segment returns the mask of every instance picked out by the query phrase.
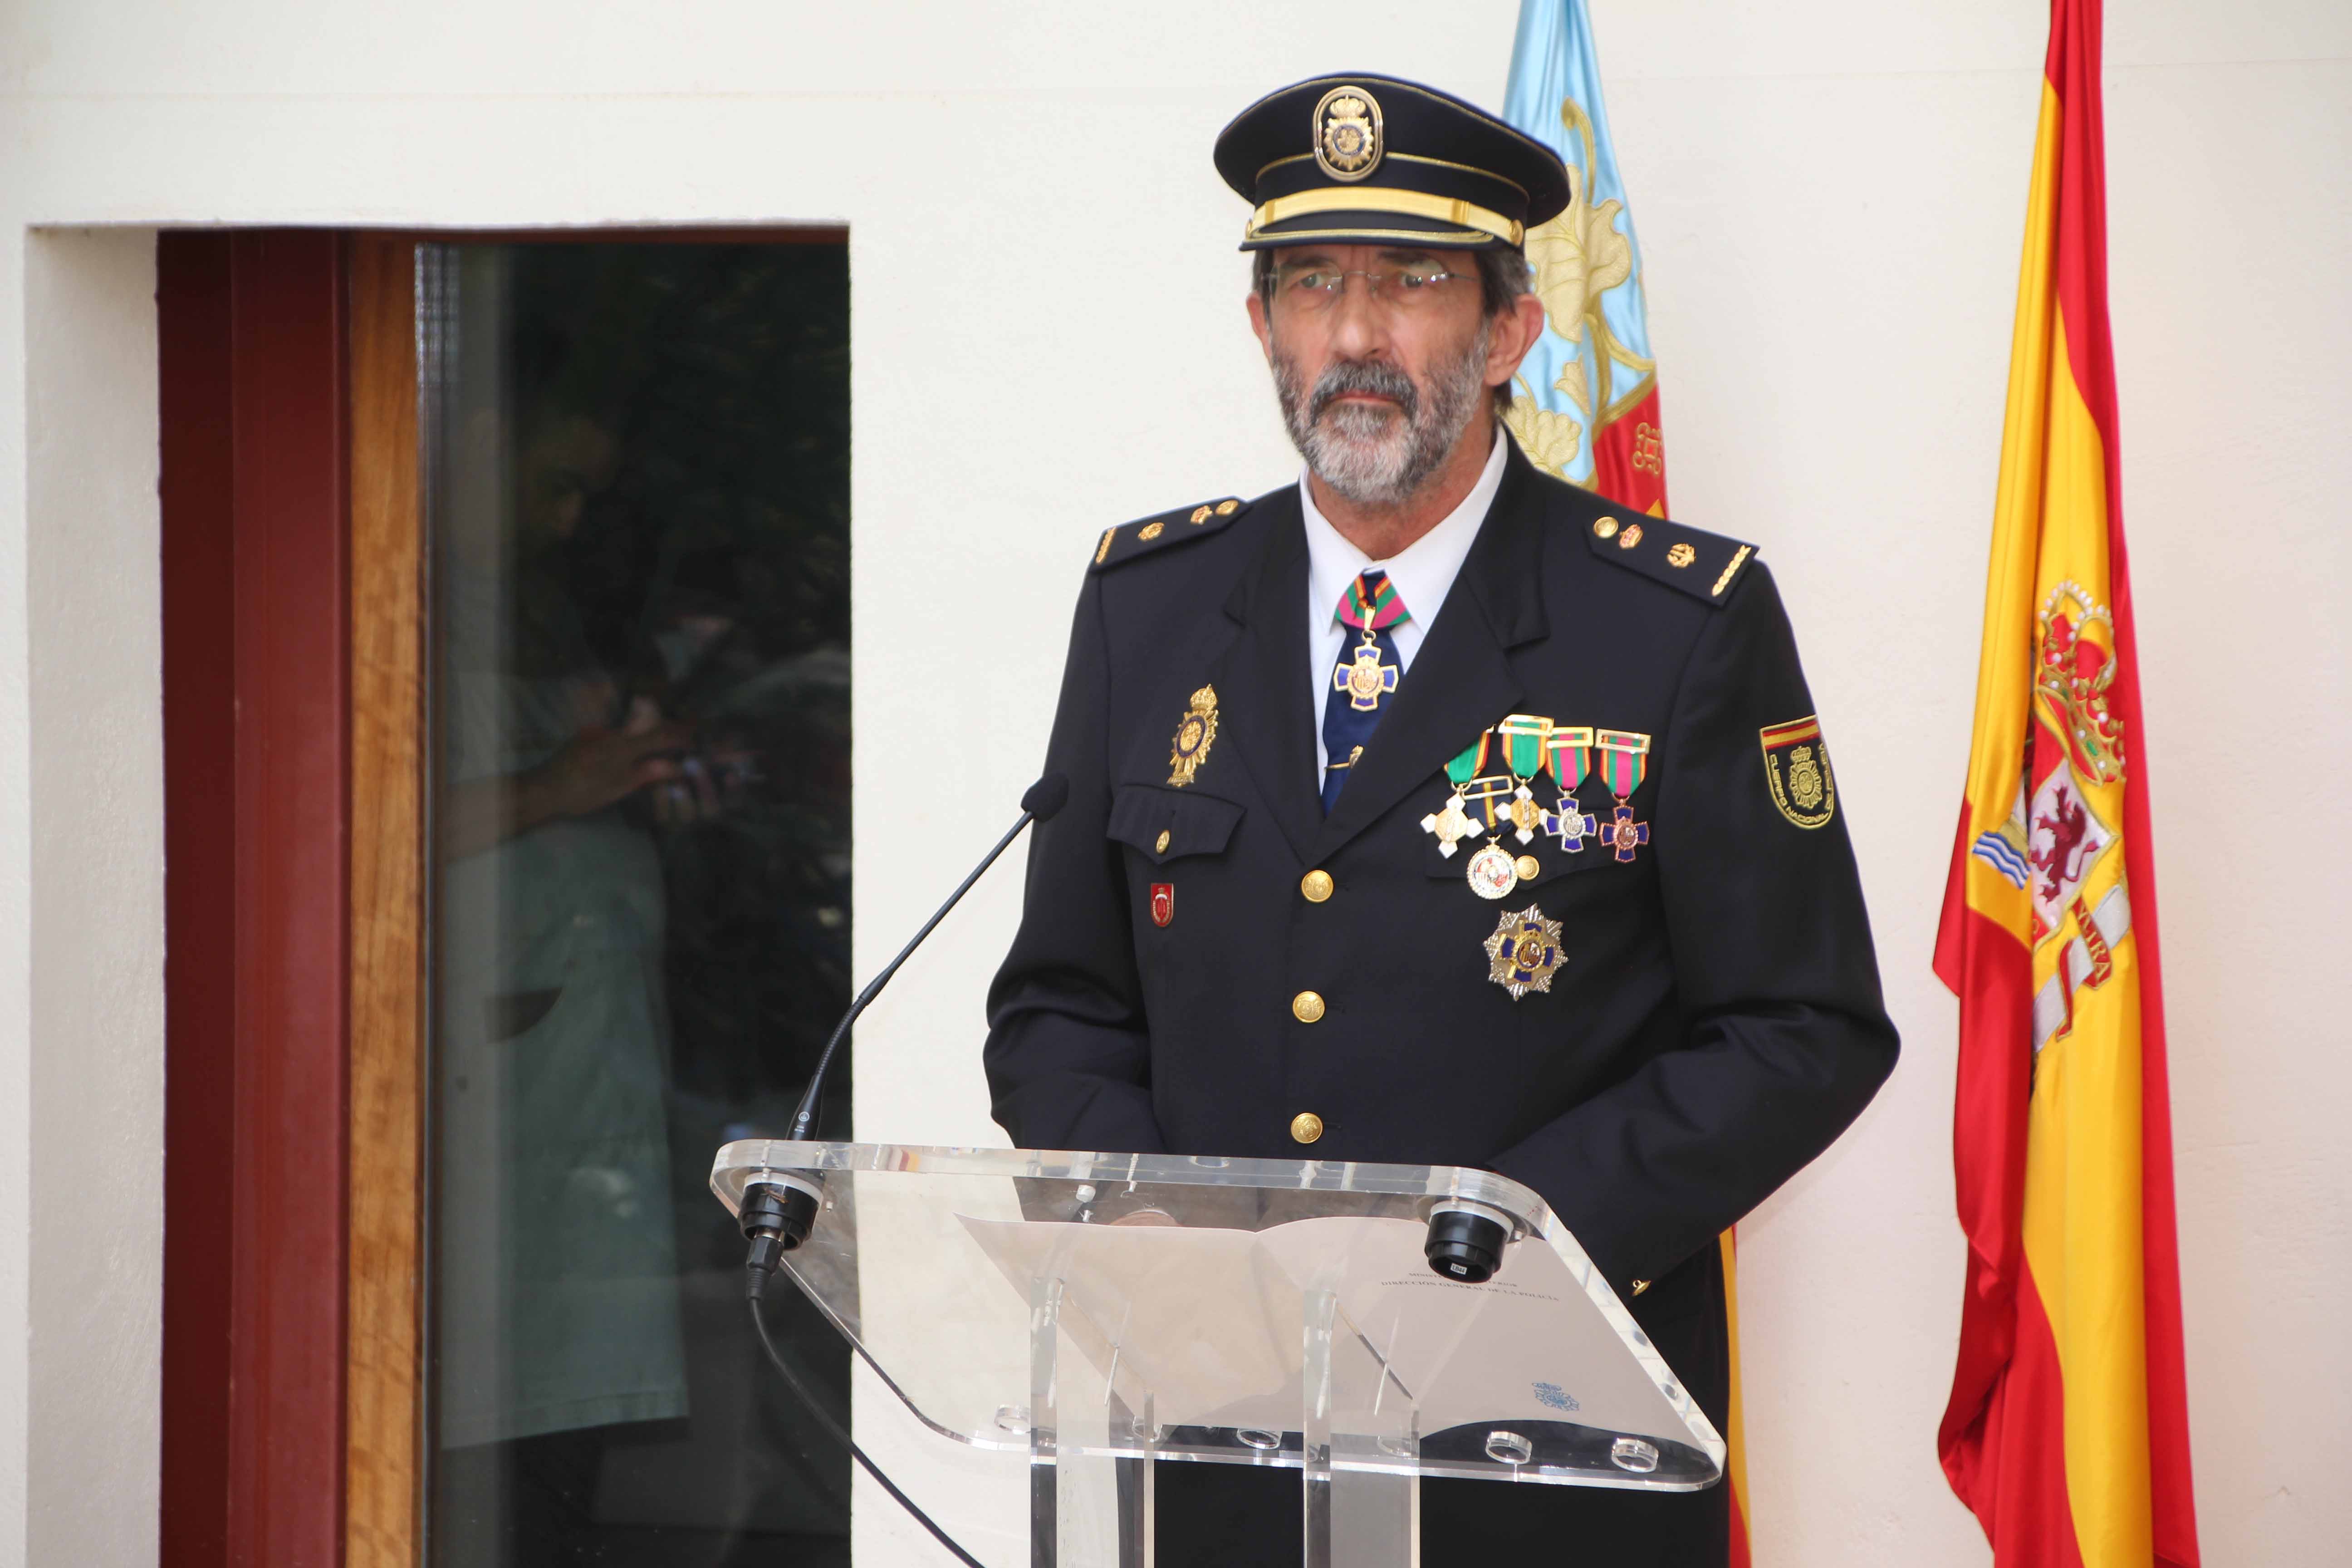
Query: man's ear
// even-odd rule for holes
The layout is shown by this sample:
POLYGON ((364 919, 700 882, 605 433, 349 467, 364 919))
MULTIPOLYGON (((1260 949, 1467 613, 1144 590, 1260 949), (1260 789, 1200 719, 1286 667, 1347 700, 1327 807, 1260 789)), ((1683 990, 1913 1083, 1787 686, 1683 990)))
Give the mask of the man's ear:
POLYGON ((1260 342, 1262 351, 1270 364, 1273 357, 1270 331, 1263 294, 1254 287, 1246 298, 1245 306, 1253 331, 1260 342))
POLYGON ((1490 386, 1504 384, 1510 380, 1543 330, 1546 318, 1543 304, 1533 293, 1517 296, 1511 310, 1497 317, 1489 349, 1485 382, 1490 386))

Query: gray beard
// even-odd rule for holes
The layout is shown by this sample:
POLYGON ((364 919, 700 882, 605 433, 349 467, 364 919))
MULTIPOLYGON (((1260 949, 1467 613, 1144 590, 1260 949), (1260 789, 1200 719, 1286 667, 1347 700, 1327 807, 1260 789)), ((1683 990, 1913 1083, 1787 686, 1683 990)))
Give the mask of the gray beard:
POLYGON ((1308 393, 1293 361, 1277 347, 1273 366, 1277 396, 1287 431, 1315 477, 1342 498, 1360 506, 1391 509, 1408 500, 1434 475, 1486 396, 1483 368, 1491 340, 1491 323, 1482 321, 1477 336, 1455 362, 1437 367, 1425 392, 1404 371, 1381 362, 1343 361, 1328 366, 1308 393), (1335 402, 1352 393, 1369 393, 1394 400, 1397 412, 1335 402))

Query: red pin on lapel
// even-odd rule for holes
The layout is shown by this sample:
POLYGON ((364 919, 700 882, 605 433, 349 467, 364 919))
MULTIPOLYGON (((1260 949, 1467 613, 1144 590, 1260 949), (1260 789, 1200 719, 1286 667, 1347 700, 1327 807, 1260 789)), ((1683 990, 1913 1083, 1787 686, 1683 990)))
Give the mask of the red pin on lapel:
POLYGON ((1150 886, 1150 913, 1154 924, 1164 929, 1172 922, 1173 889, 1171 883, 1155 883, 1150 886))

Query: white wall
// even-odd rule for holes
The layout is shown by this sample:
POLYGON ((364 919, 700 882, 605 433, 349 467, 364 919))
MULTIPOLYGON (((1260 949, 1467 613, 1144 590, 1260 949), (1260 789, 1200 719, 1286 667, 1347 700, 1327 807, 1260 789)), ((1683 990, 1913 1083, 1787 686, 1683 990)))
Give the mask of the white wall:
POLYGON ((163 774, 154 242, 152 230, 39 232, 24 246, 26 498, 37 526, 12 555, 28 589, 29 696, 28 745, 9 744, 29 772, 31 840, 10 836, 9 881, 30 885, 30 1037, 12 1029, 5 1044, 9 1115, 31 1114, 7 1145, 27 1160, 10 1163, 5 1258, 25 1273, 26 1366, 0 1365, 0 1382, 28 1371, 23 1427, 0 1440, 30 1439, 0 1484, 29 1501, 28 1562, 126 1563, 152 1550, 160 1428, 160 1243, 148 1217, 160 1214, 163 1083, 163 774))
MULTIPOLYGON (((1344 13, 1295 0, 963 8, 793 4, 21 0, 0 14, 0 227, 154 223, 486 225, 848 221, 853 239, 859 967, 870 972, 995 831, 1038 761, 1084 552, 1109 521, 1283 480, 1291 468, 1240 313, 1239 207, 1207 165, 1214 130, 1265 88, 1333 67, 1396 70, 1497 102, 1511 38, 1510 0, 1370 0, 1344 13), (878 719, 915 704, 961 779, 901 767, 878 719), (1000 608, 947 631, 919 617, 950 601, 1000 608)), ((1792 607, 1843 773, 1906 1062, 1853 1133, 1749 1222, 1743 1290, 1758 1559, 1767 1568, 1981 1564, 1988 1554, 1934 1462, 1962 1267, 1948 1177, 1953 1008, 1926 968, 1965 751, 2003 372, 2046 13, 2032 0, 1594 1, 1615 126, 1645 249, 1677 514, 1760 542, 1792 607)), ((2207 1560, 2303 1565, 2341 1556, 2352 1510, 2332 1463, 2347 1450, 2352 1361, 2336 1307, 2352 1287, 2340 1139, 2352 1111, 2341 949, 2352 936, 2341 814, 2352 547, 2332 515, 2352 486, 2352 312, 2339 283, 2352 246, 2352 12, 2328 0, 2117 5, 2108 37, 2113 295, 2168 955, 2191 1406, 2207 1560)), ((110 1441, 47 1389, 100 1386, 134 1407, 154 1381, 121 1347, 152 1343, 153 1258, 43 1224, 65 1144, 111 1102, 141 1138, 161 1125, 151 340, 119 248, 14 238, 0 252, 0 1518, 28 1505, 40 1522, 0 1528, 0 1563, 147 1562, 152 1551, 86 1504, 152 1514, 152 1412, 110 1441), (96 704, 103 733, 86 742, 62 717, 96 704), (43 1315, 70 1298, 87 1320, 64 1335, 43 1315)), ((1011 876, 992 883, 901 979, 860 1037, 860 1128, 912 1141, 993 1141, 977 1061, 980 994, 1015 907, 1011 876)), ((861 1500, 862 1562, 942 1562, 887 1507, 861 1500)), ((860 1420, 891 1448, 921 1449, 869 1398, 860 1420)), ((921 1484, 969 1495, 944 1461, 921 1484)))

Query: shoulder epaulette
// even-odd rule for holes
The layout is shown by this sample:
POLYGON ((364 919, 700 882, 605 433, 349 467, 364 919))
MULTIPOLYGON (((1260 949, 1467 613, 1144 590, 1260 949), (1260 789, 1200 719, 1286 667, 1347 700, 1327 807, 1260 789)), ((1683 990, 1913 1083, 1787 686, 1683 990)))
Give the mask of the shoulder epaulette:
POLYGON ((1230 497, 1121 524, 1105 531, 1094 550, 1091 571, 1099 572, 1188 540, 1201 538, 1223 530, 1248 510, 1251 502, 1230 497))
POLYGON ((1586 526, 1587 542, 1594 555, 1716 605, 1725 605, 1757 552, 1753 545, 1654 516, 1602 514, 1586 526))

